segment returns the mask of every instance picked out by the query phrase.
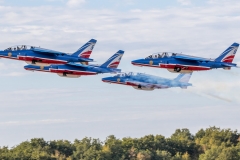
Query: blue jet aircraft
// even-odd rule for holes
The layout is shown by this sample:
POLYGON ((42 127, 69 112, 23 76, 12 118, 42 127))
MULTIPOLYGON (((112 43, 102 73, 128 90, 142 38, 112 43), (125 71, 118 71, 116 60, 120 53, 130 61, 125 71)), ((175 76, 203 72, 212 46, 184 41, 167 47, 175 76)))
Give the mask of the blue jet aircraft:
POLYGON ((174 87, 179 87, 183 89, 187 89, 188 86, 192 86, 192 84, 188 83, 191 77, 192 73, 182 74, 181 74, 176 78, 172 80, 146 74, 142 73, 135 73, 132 72, 128 73, 122 73, 115 75, 117 76, 103 78, 102 81, 108 83, 119 84, 124 85, 131 86, 135 89, 140 90, 151 91, 155 89, 164 89, 174 87))
POLYGON ((94 60, 89 58, 95 45, 97 41, 94 39, 92 39, 84 45, 75 52, 75 53, 71 54, 45 49, 38 47, 23 45, 11 47, 8 48, 3 51, 0 51, 0 57, 5 58, 17 60, 24 61, 29 64, 40 66, 48 66, 52 64, 65 64, 71 62, 81 62, 86 63, 91 62, 94 60))
POLYGON ((24 66, 25 69, 31 71, 37 71, 46 72, 55 73, 62 77, 77 78, 81 76, 92 75, 94 75, 104 73, 116 73, 121 72, 121 70, 117 68, 120 63, 122 57, 124 53, 124 51, 120 50, 110 58, 103 64, 99 66, 100 65, 84 65, 80 63, 69 63, 62 65, 58 65, 42 66, 38 66, 30 65, 24 66))
POLYGON ((226 70, 230 70, 232 66, 233 67, 237 67, 237 64, 232 63, 233 60, 236 54, 239 44, 237 43, 233 43, 230 47, 225 50, 218 58, 214 59, 209 59, 198 57, 187 55, 176 53, 167 53, 169 52, 158 53, 151 55, 144 59, 140 59, 132 61, 132 64, 138 66, 154 67, 158 68, 162 68, 166 69, 171 72, 178 73, 176 72, 183 73, 190 73, 194 71, 203 71, 213 69, 222 68, 226 70))

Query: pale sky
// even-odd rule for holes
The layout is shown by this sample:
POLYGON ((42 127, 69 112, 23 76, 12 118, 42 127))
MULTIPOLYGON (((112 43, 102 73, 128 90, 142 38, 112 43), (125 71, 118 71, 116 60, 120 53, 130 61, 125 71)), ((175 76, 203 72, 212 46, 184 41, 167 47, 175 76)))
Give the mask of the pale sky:
MULTIPOLYGON (((23 67, 26 63, 1 58, 0 63, 1 80, 0 93, 0 146, 6 145, 11 146, 32 138, 44 138, 48 140, 62 139, 73 140, 91 136, 103 140, 109 135, 114 134, 119 138, 126 137, 141 137, 147 134, 161 134, 168 137, 178 128, 188 128, 195 134, 199 129, 214 126, 225 128, 240 129, 239 121, 240 103, 239 95, 240 87, 240 69, 235 68, 230 71, 221 69, 194 73, 190 82, 194 85, 186 90, 178 88, 148 92, 135 90, 130 87, 100 82, 102 77, 112 76, 108 74, 71 79, 59 77, 54 74, 24 71, 23 67)), ((130 64, 131 60, 143 58, 153 53, 163 51, 175 52, 210 58, 216 58, 228 47, 234 42, 240 43, 240 3, 236 0, 113 0, 0 0, 0 49, 5 49, 14 45, 25 44, 43 47, 54 50, 72 53, 93 37, 98 40, 91 57, 95 59, 99 65, 106 61, 110 56, 120 49, 126 52, 119 67, 124 71, 136 71, 155 75, 167 78, 174 78, 178 75, 161 69, 135 67, 130 64)), ((240 64, 240 51, 238 51, 234 62, 240 64)))

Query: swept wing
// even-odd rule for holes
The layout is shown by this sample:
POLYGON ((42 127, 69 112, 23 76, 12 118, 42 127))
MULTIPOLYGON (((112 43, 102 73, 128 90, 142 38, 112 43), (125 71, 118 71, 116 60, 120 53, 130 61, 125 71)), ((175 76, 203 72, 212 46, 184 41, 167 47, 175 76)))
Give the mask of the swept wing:
POLYGON ((99 73, 116 73, 121 72, 121 69, 109 68, 102 68, 98 66, 92 65, 86 65, 79 63, 75 63, 69 62, 71 63, 67 63, 66 65, 70 65, 75 66, 82 68, 91 68, 89 69, 93 68, 94 68, 94 69, 99 71, 99 73))
POLYGON ((192 56, 188 55, 178 54, 175 56, 173 56, 174 58, 183 60, 194 61, 199 61, 208 62, 213 60, 211 59, 204 58, 192 56))
MULTIPOLYGON (((35 52, 37 52, 43 54, 51 55, 52 56, 61 54, 62 55, 67 55, 69 54, 57 51, 46 49, 41 48, 37 47, 35 47, 31 49, 35 52)), ((78 57, 79 60, 83 62, 91 62, 94 60, 92 59, 82 57, 78 57)))
POLYGON ((50 50, 49 49, 45 49, 37 47, 35 47, 31 49, 33 50, 33 51, 42 53, 43 54, 53 55, 60 54, 67 54, 62 52, 50 50))

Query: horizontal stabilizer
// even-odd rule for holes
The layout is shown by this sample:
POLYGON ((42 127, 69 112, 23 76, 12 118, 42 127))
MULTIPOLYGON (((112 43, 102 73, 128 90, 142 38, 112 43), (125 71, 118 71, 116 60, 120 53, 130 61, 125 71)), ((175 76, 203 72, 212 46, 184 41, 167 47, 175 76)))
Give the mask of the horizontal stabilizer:
POLYGON ((222 66, 227 67, 237 67, 237 64, 229 63, 223 63, 222 66))
POLYGON ((79 57, 78 59, 82 62, 93 62, 93 59, 91 59, 79 57))

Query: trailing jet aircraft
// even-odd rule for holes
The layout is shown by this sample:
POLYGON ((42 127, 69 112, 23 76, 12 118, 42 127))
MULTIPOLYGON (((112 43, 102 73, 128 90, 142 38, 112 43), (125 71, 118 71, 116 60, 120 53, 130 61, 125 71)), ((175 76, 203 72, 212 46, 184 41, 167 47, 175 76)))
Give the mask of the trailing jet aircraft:
POLYGON ((24 61, 29 64, 40 66, 48 66, 52 64, 65 64, 71 62, 82 62, 86 63, 91 62, 94 60, 89 58, 95 45, 97 41, 94 39, 92 39, 89 41, 75 52, 73 54, 69 54, 65 53, 42 48, 38 47, 24 45, 11 47, 8 48, 3 51, 0 51, 0 57, 5 58, 19 60, 24 61))
POLYGON ((79 63, 69 63, 62 65, 58 65, 42 66, 38 66, 30 65, 24 66, 25 69, 31 71, 37 71, 46 72, 55 73, 62 77, 77 78, 81 76, 92 75, 94 75, 104 73, 117 73, 122 71, 119 69, 117 69, 122 57, 124 53, 124 51, 120 50, 110 58, 103 64, 99 66, 100 65, 86 65, 79 63))
POLYGON ((188 86, 192 86, 192 84, 188 83, 191 77, 192 73, 182 74, 181 74, 176 78, 172 80, 146 74, 142 73, 135 73, 132 72, 128 73, 122 73, 115 75, 117 76, 103 78, 102 81, 108 83, 119 84, 123 85, 132 86, 134 89, 141 90, 151 91, 155 89, 164 89, 174 87, 180 87, 183 89, 187 89, 188 86))
POLYGON ((237 43, 233 43, 230 47, 225 50, 218 58, 214 59, 209 59, 198 57, 187 55, 176 53, 169 53, 167 52, 159 53, 151 55, 144 59, 141 59, 132 61, 132 64, 138 66, 143 66, 161 68, 167 69, 168 71, 178 73, 176 72, 185 73, 190 73, 194 71, 203 71, 213 69, 222 68, 226 70, 230 70, 232 66, 233 67, 237 67, 237 64, 232 63, 233 60, 236 54, 239 44, 237 43))

